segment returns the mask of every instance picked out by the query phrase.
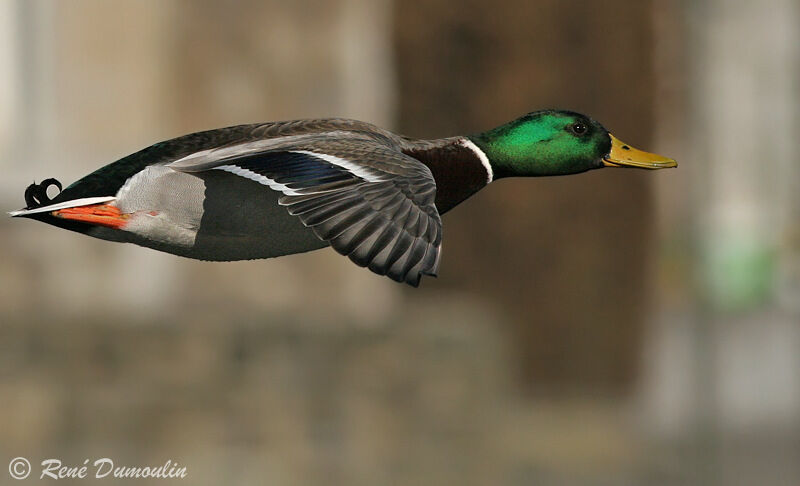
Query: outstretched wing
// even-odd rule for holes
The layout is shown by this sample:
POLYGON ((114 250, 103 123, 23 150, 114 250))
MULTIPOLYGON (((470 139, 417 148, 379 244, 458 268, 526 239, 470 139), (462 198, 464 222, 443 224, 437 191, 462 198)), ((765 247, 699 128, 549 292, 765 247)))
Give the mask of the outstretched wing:
POLYGON ((172 169, 187 172, 222 170, 253 180, 283 194, 278 201, 293 215, 297 217, 320 238, 358 265, 395 280, 417 286, 422 275, 436 275, 441 247, 441 218, 434 204, 436 187, 430 170, 421 162, 369 137, 354 135, 331 140, 326 137, 301 137, 282 143, 273 139, 268 145, 231 146, 192 155, 169 164, 172 169))

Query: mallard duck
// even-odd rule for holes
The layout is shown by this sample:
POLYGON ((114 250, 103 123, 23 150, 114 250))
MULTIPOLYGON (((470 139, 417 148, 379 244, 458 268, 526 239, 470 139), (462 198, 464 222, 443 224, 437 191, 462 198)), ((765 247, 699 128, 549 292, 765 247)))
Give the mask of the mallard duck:
POLYGON ((411 139, 361 121, 331 118, 242 125, 190 134, 153 145, 99 169, 64 189, 58 181, 50 178, 25 190, 26 208, 9 213, 13 216, 29 218, 106 240, 131 243, 190 258, 213 261, 226 261, 267 258, 303 252, 330 246, 356 264, 400 282, 418 286, 422 275, 436 276, 441 257, 442 215, 496 179, 515 176, 548 176, 573 174, 604 167, 666 168, 678 165, 672 159, 637 150, 617 139, 590 117, 569 111, 547 110, 530 113, 502 126, 478 134, 431 140, 411 139), (61 192, 51 199, 46 191, 53 185, 61 192))

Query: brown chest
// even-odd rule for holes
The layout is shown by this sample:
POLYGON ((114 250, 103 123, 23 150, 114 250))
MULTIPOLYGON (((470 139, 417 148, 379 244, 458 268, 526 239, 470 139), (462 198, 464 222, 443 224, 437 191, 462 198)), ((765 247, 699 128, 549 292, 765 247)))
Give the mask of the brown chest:
POLYGON ((436 205, 440 214, 445 213, 487 185, 490 180, 490 175, 486 167, 475 151, 465 144, 456 141, 442 145, 420 149, 410 150, 405 153, 423 162, 431 171, 436 183, 436 205))

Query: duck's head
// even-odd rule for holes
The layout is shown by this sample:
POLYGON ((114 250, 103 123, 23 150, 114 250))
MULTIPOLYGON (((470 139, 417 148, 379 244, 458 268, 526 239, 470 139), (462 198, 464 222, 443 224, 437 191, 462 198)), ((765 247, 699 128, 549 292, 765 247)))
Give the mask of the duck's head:
POLYGON ((514 176, 543 176, 572 174, 605 167, 627 167, 653 169, 677 167, 675 160, 636 149, 614 137, 599 123, 584 115, 568 111, 546 110, 528 114, 500 127, 469 137, 484 152, 493 168, 495 178, 514 176))

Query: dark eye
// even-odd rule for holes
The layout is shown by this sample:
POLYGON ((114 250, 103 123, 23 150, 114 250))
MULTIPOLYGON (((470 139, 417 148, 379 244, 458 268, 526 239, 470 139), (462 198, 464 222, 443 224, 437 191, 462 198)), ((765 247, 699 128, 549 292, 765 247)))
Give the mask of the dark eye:
POLYGON ((572 132, 577 135, 582 135, 586 133, 587 131, 587 126, 582 123, 578 122, 573 124, 569 127, 572 132))

